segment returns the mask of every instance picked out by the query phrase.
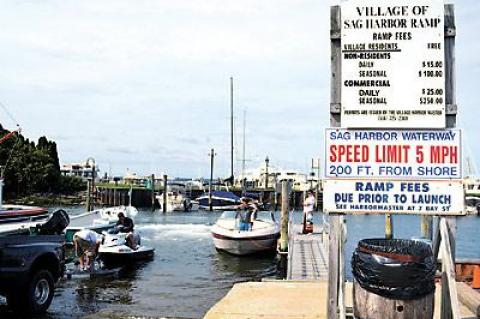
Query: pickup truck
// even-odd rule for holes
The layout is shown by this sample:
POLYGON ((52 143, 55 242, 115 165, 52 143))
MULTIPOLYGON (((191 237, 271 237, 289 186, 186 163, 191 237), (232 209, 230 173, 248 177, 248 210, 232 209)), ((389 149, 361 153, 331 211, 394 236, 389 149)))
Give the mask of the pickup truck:
POLYGON ((54 295, 55 283, 63 276, 65 268, 65 237, 60 230, 66 222, 67 226, 69 222, 61 219, 69 218, 63 210, 60 214, 54 213, 50 219, 44 224, 26 234, 0 235, 0 295, 6 296, 8 306, 16 313, 31 315, 37 315, 46 312, 52 301, 54 295))

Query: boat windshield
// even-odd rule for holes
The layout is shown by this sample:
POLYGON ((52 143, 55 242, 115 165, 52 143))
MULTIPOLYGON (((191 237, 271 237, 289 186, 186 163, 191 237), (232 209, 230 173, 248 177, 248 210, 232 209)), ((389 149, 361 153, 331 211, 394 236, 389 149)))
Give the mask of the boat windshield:
POLYGON ((220 217, 220 219, 234 219, 238 216, 236 211, 224 211, 220 217))
POLYGON ((267 221, 275 221, 275 218, 273 213, 269 211, 258 211, 256 216, 256 220, 267 221))

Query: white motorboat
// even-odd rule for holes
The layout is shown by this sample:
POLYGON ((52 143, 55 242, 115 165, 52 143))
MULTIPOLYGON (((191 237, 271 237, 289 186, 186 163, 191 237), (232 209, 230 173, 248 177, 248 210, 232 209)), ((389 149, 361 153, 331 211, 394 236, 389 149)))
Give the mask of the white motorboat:
POLYGON ((240 230, 239 226, 240 222, 238 213, 233 211, 226 211, 220 217, 211 230, 215 247, 219 250, 225 251, 231 254, 238 255, 245 255, 274 250, 276 247, 277 241, 280 235, 280 228, 272 212, 257 212, 257 216, 253 223, 252 230, 240 230))
POLYGON ((65 231, 67 243, 72 243, 74 233, 83 229, 87 228, 99 233, 114 227, 118 220, 117 213, 123 212, 128 217, 133 218, 138 214, 138 210, 132 206, 118 206, 112 207, 98 209, 78 215, 70 216, 70 224, 65 231))
POLYGON ((141 243, 140 234, 135 233, 138 239, 136 247, 132 248, 127 245, 126 240, 126 233, 113 232, 114 229, 108 232, 103 232, 104 237, 102 243, 99 248, 99 257, 106 265, 119 264, 123 264, 136 261, 150 259, 153 257, 155 248, 144 246, 141 243))
MULTIPOLYGON (((184 190, 178 187, 176 188, 169 187, 167 191, 166 211, 169 212, 178 211, 182 211, 187 212, 191 210, 193 205, 190 199, 186 195, 184 190)), ((158 195, 156 197, 161 209, 163 208, 164 204, 164 194, 162 193, 158 195)))

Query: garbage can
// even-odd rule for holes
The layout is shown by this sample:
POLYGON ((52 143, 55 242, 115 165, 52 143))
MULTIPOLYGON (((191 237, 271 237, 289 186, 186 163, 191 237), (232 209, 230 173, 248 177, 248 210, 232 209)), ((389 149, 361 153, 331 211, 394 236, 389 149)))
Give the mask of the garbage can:
POLYGON ((431 246, 426 242, 414 240, 396 239, 364 239, 359 242, 352 258, 352 270, 354 278, 354 316, 358 319, 387 319, 391 318, 420 319, 433 319, 436 264, 433 257, 431 246))

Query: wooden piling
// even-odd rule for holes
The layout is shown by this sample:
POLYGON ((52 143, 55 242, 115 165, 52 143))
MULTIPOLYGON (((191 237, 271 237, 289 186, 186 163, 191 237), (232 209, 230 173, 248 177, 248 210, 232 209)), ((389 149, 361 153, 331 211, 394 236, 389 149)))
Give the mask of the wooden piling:
POLYGON ((86 211, 90 211, 91 203, 91 184, 90 180, 87 180, 87 184, 86 205, 86 211))
POLYGON ((385 217, 385 238, 388 239, 392 239, 393 237, 393 220, 391 214, 386 214, 385 217))
POLYGON ((432 240, 433 238, 433 230, 432 232, 433 224, 433 216, 426 215, 422 215, 421 218, 421 237, 425 239, 432 240))
POLYGON ((281 221, 280 246, 280 252, 288 252, 288 234, 289 210, 288 181, 282 181, 282 190, 281 221))
POLYGON ((154 211, 155 209, 155 174, 151 174, 151 210, 154 211))
POLYGON ((168 196, 167 198, 168 181, 168 177, 167 175, 163 175, 163 202, 162 209, 163 213, 166 213, 167 211, 167 204, 168 196))

